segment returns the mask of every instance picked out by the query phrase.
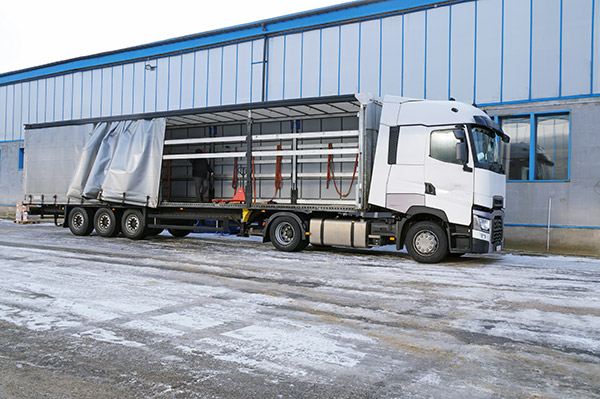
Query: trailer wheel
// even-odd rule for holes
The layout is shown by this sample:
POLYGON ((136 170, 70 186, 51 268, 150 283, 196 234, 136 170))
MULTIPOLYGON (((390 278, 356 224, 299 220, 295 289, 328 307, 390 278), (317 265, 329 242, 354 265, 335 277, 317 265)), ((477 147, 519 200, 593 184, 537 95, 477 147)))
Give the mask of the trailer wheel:
POLYGON ((130 209, 125 211, 122 218, 121 225, 123 234, 128 238, 135 240, 143 239, 147 234, 146 223, 141 211, 134 209, 130 209))
POLYGON ((92 218, 90 213, 87 209, 80 207, 75 207, 70 211, 69 216, 69 228, 71 232, 75 235, 80 236, 85 236, 90 235, 94 228, 92 218))
POLYGON ((296 220, 291 217, 283 216, 274 220, 270 229, 269 233, 271 241, 275 248, 281 251, 290 252, 303 250, 308 244, 308 240, 303 240, 301 227, 296 220))
POLYGON ((168 229, 168 232, 174 237, 181 238, 186 236, 190 234, 191 232, 190 230, 172 229, 168 229))
POLYGON ((98 235, 105 237, 113 237, 119 234, 121 230, 120 221, 118 217, 112 209, 104 207, 97 210, 94 217, 94 227, 98 235))
POLYGON ((415 224, 409 228, 406 238, 406 245, 409 255, 416 261, 422 263, 437 263, 444 259, 448 253, 448 241, 444 229, 436 223, 427 221, 423 221, 415 224))

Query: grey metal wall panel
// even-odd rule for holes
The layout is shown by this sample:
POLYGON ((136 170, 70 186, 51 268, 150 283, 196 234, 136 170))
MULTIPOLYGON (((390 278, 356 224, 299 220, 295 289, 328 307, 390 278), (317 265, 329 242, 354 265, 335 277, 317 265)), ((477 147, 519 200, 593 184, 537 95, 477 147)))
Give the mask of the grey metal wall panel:
POLYGON ((252 81, 251 96, 252 102, 257 102, 262 101, 263 97, 263 66, 262 62, 263 60, 264 40, 262 39, 252 41, 252 81))
POLYGON ((45 85, 45 111, 44 122, 54 122, 54 110, 55 106, 54 102, 55 90, 55 78, 49 78, 44 80, 46 81, 45 85))
POLYGON ((101 75, 100 110, 100 114, 103 118, 111 115, 112 107, 112 88, 113 72, 112 68, 103 68, 101 71, 102 75, 101 75))
POLYGON ((322 30, 321 41, 321 72, 320 95, 325 96, 334 95, 338 94, 339 72, 339 60, 340 44, 339 40, 340 36, 340 27, 330 27, 322 30))
POLYGON ((359 67, 360 71, 359 92, 369 92, 375 95, 380 95, 380 68, 381 46, 380 35, 381 37, 381 29, 380 20, 374 20, 361 23, 360 32, 360 65, 359 67))
POLYGON ((504 41, 503 76, 502 101, 506 101, 525 100, 529 98, 529 83, 530 33, 530 3, 522 0, 504 0, 504 41))
POLYGON ((220 105, 221 101, 222 73, 222 48, 215 48, 208 51, 208 91, 207 106, 213 106, 220 105))
POLYGON ((459 101, 470 103, 474 102, 474 93, 475 45, 475 3, 465 3, 452 6, 451 34, 450 65, 450 97, 454 98, 459 101))
POLYGON ((182 56, 181 75, 181 98, 180 105, 181 109, 186 109, 193 108, 194 79, 194 61, 195 53, 187 53, 182 56))
POLYGON ((302 72, 302 88, 301 93, 302 97, 314 97, 319 95, 320 65, 321 60, 320 37, 320 30, 315 30, 311 31, 303 32, 303 49, 302 72))
POLYGON ((533 99, 544 98, 555 98, 559 96, 560 42, 560 23, 561 13, 560 8, 561 0, 533 0, 533 7, 532 11, 533 17, 532 33, 531 88, 531 95, 533 99))
POLYGON ((167 108, 168 110, 172 110, 181 109, 181 80, 182 56, 180 55, 169 57, 168 91, 167 108))
POLYGON ((22 86, 21 84, 13 85, 14 94, 13 95, 13 120, 12 135, 13 140, 20 140, 22 137, 22 86))
POLYGON ((231 45, 223 47, 222 84, 222 93, 221 104, 234 104, 236 95, 237 73, 237 45, 231 45))
POLYGON ((0 86, 0 140, 5 141, 11 140, 10 135, 7 134, 6 118, 7 102, 7 96, 8 86, 0 86))
POLYGON ((284 98, 288 99, 291 98, 299 98, 301 90, 302 45, 302 34, 292 34, 286 36, 285 43, 286 52, 285 50, 284 93, 284 98))
POLYGON ((122 65, 113 67, 111 72, 112 76, 111 83, 111 105, 110 114, 114 116, 115 115, 122 115, 123 95, 123 87, 124 75, 123 77, 124 66, 122 65))
POLYGON ((594 26, 594 34, 593 41, 594 45, 593 52, 594 56, 593 61, 593 93, 600 93, 600 2, 596 1, 595 7, 594 26))
MULTIPOLYGON (((92 71, 84 71, 82 77, 82 103, 81 118, 91 118, 92 89, 92 71)), ((38 94, 40 90, 40 87, 38 87, 38 94)))
POLYGON ((208 80, 207 82, 208 68, 208 49, 203 51, 199 51, 195 53, 195 70, 194 81, 195 81, 193 98, 194 104, 194 108, 206 106, 207 96, 207 88, 208 80))
POLYGON ((53 100, 54 106, 54 110, 53 121, 59 121, 63 119, 64 85, 64 76, 56 76, 54 79, 54 96, 53 100))
POLYGON ((73 80, 74 74, 69 74, 64 76, 64 91, 63 106, 63 120, 68 120, 72 119, 73 94, 73 80))
MULTIPOLYGON (((29 98, 28 119, 29 123, 37 123, 37 95, 38 81, 30 81, 29 84, 29 98)), ((0 93, 0 107, 2 111, 3 109, 2 102, 4 98, 0 93)), ((2 126, 0 123, 0 129, 2 126)))
POLYGON ((426 75, 425 79, 426 89, 426 99, 443 100, 448 99, 448 95, 450 43, 449 39, 450 19, 450 7, 442 7, 427 11, 427 34, 426 75))
POLYGON ((404 58, 403 95, 409 97, 420 98, 424 98, 425 78, 425 38, 426 12, 416 12, 405 15, 404 26, 404 58))
POLYGON ((101 117, 102 99, 102 69, 92 70, 92 84, 91 107, 91 117, 101 117))
POLYGON ((133 78, 134 64, 124 64, 122 72, 122 114, 126 115, 133 113, 133 102, 134 82, 133 78))
MULTIPOLYGON (((83 76, 81 72, 77 72, 73 74, 73 75, 72 104, 71 119, 80 119, 82 112, 82 88, 83 90, 82 81, 82 76, 83 76)), ((33 85, 31 85, 29 90, 33 89, 33 85)), ((32 96, 34 92, 30 92, 30 96, 32 96)))
POLYGON ((9 85, 6 87, 5 98, 5 113, 4 126, 5 134, 8 140, 14 140, 14 134, 13 130, 14 128, 13 124, 14 106, 14 85, 9 85))
POLYGON ((21 86, 22 95, 21 98, 21 110, 22 124, 26 124, 30 123, 29 120, 30 92, 29 94, 30 86, 30 82, 23 82, 21 86))
POLYGON ((144 112, 145 100, 145 71, 143 62, 134 63, 133 72, 133 114, 144 112))
POLYGON ((562 59, 562 71, 561 96, 580 95, 590 93, 591 63, 591 44, 592 0, 570 0, 563 3, 563 39, 562 46, 563 50, 562 59))
POLYGON ((354 24, 343 25, 341 28, 341 44, 340 63, 341 67, 340 72, 340 94, 350 94, 358 92, 358 79, 359 49, 358 45, 359 41, 359 23, 352 23, 354 24))
POLYGON ((252 48, 252 42, 246 42, 238 44, 237 65, 237 75, 236 98, 236 103, 247 103, 251 101, 251 90, 252 48))
POLYGON ((156 66, 156 69, 152 70, 145 69, 144 64, 142 64, 142 70, 141 70, 144 81, 144 95, 143 112, 153 112, 156 110, 157 92, 158 63, 158 60, 152 60, 152 65, 156 66))
POLYGON ((37 106, 36 113, 36 122, 39 123, 45 122, 46 104, 46 79, 37 80, 37 93, 36 108, 37 106))
POLYGON ((169 66, 171 57, 164 58, 157 59, 156 80, 156 111, 166 111, 168 106, 169 84, 169 74, 170 70, 169 66))
POLYGON ((285 36, 279 36, 269 39, 268 44, 267 85, 267 100, 279 100, 283 98, 283 92, 284 88, 283 84, 284 76, 284 60, 285 36))
POLYGON ((403 16, 395 16, 382 19, 382 54, 381 79, 382 95, 388 94, 397 95, 401 95, 402 73, 402 62, 403 20, 403 16))
POLYGON ((502 42, 502 0, 478 0, 477 17, 476 76, 476 103, 495 103, 500 101, 501 84, 502 42))

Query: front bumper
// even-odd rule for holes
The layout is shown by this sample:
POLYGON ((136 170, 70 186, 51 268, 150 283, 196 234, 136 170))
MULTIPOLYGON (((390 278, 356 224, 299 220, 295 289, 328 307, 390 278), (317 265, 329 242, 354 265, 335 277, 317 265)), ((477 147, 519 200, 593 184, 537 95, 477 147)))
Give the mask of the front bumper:
POLYGON ((473 253, 479 253, 500 252, 504 247, 504 236, 503 232, 504 222, 504 211, 500 210, 495 210, 491 213, 489 212, 474 210, 473 214, 490 220, 490 228, 488 232, 481 231, 473 229, 471 239, 472 243, 471 245, 473 253))

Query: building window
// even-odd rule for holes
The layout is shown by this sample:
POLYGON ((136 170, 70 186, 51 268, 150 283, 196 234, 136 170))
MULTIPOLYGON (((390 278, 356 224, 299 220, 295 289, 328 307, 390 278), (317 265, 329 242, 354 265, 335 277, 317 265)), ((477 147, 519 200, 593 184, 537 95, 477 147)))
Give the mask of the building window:
POLYGON ((24 148, 19 148, 18 163, 18 170, 23 170, 24 164, 24 157, 25 151, 24 153, 24 148))
POLYGON ((510 117, 502 117, 500 120, 503 131, 511 137, 510 145, 504 147, 503 157, 507 168, 507 180, 512 181, 565 181, 569 179, 570 128, 570 115, 566 113, 557 113, 553 114, 533 114, 510 117))

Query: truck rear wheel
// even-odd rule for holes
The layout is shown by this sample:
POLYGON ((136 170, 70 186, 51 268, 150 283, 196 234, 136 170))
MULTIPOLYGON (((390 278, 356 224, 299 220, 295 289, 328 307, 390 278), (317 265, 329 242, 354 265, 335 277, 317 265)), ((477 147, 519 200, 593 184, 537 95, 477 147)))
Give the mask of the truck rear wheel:
POLYGON ((297 221, 294 218, 286 216, 282 216, 274 220, 269 233, 271 241, 275 248, 281 251, 290 252, 303 250, 308 245, 308 241, 302 239, 303 232, 301 227, 297 221))
POLYGON ((121 225, 123 234, 128 238, 135 240, 143 239, 147 235, 147 231, 146 222, 143 216, 142 212, 136 209, 130 209, 125 211, 122 218, 121 225))
POLYGON ((406 245, 409 255, 416 261, 422 263, 437 263, 444 259, 448 253, 448 241, 444 229, 436 223, 428 221, 423 221, 415 224, 409 228, 406 238, 406 245))
POLYGON ((119 234, 121 229, 120 225, 120 221, 118 217, 113 210, 109 208, 104 207, 97 210, 94 217, 94 227, 98 235, 105 237, 113 237, 119 234))
POLYGON ((71 232, 75 235, 80 236, 85 236, 90 235, 94 229, 93 220, 92 222, 91 212, 85 208, 81 207, 75 207, 70 211, 69 216, 69 228, 71 232))

